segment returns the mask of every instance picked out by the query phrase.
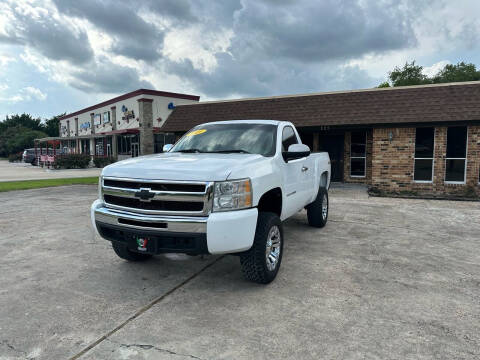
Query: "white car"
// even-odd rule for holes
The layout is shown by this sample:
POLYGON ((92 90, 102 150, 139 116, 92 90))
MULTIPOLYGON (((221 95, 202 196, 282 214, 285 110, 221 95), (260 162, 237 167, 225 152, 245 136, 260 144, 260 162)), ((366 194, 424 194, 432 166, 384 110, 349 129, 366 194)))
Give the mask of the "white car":
POLYGON ((155 254, 170 252, 191 254, 239 254, 243 274, 249 280, 260 283, 270 283, 275 277, 281 264, 284 242, 282 222, 306 207, 309 225, 317 227, 325 226, 328 216, 328 192, 331 170, 328 153, 310 153, 310 149, 302 143, 294 126, 289 122, 266 120, 235 120, 202 124, 185 134, 174 146, 166 145, 168 152, 129 159, 105 167, 100 178, 99 199, 92 204, 91 215, 93 225, 100 236, 112 242, 113 249, 120 258, 133 261, 145 260, 155 254))

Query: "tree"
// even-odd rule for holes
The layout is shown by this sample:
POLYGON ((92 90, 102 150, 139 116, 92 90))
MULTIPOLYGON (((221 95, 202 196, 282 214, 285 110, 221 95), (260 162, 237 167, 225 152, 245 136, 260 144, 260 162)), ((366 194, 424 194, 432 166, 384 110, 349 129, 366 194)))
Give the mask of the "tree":
POLYGON ((53 137, 58 137, 59 135, 59 122, 61 121, 58 119, 66 114, 64 113, 59 115, 54 116, 51 118, 46 120, 44 126, 44 130, 47 134, 48 136, 53 137))
MULTIPOLYGON (((402 86, 417 85, 435 83, 461 82, 470 81, 480 81, 480 70, 477 70, 475 65, 471 63, 460 62, 455 65, 453 64, 448 64, 435 75, 431 78, 423 74, 423 67, 421 66, 415 65, 415 60, 410 63, 406 62, 403 68, 395 67, 393 71, 389 73, 389 78, 392 86, 402 86)), ((390 87, 390 83, 387 81, 380 84, 377 88, 390 87)))
POLYGON ((24 113, 20 115, 17 114, 10 116, 7 115, 5 120, 0 123, 0 133, 11 127, 20 126, 34 130, 39 131, 43 131, 43 125, 40 118, 35 119, 29 114, 24 113))
POLYGON ((47 136, 43 131, 34 130, 20 125, 8 127, 5 131, 0 131, 0 156, 8 156, 6 155, 17 153, 27 148, 32 148, 34 145, 34 139, 45 137, 47 136))
POLYGON ((376 87, 378 88, 387 88, 391 87, 388 81, 384 81, 386 82, 383 82, 376 87))
POLYGON ((433 83, 459 82, 470 81, 476 81, 480 80, 480 71, 477 71, 476 66, 471 63, 467 64, 463 62, 461 62, 454 65, 449 63, 432 78, 433 83))
POLYGON ((424 67, 415 65, 415 60, 410 63, 406 62, 403 68, 395 67, 393 71, 389 73, 389 78, 391 82, 394 87, 401 86, 419 85, 431 83, 430 79, 422 73, 424 67))

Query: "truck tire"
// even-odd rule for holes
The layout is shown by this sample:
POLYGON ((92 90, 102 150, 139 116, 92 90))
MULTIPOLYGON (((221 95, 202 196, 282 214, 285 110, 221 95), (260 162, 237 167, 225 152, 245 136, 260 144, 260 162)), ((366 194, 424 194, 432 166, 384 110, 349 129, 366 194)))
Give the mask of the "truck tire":
POLYGON ((313 202, 306 207, 307 211, 308 223, 311 226, 321 228, 325 226, 327 222, 328 218, 329 204, 328 193, 327 189, 321 187, 314 202, 313 202))
POLYGON ((268 212, 259 212, 254 241, 251 249, 245 252, 240 255, 240 261, 243 275, 248 280, 262 284, 267 284, 274 280, 281 264, 283 249, 283 228, 280 219, 276 214, 268 212))
POLYGON ((131 251, 127 248, 126 244, 120 242, 112 241, 112 247, 115 253, 121 258, 128 261, 143 261, 148 259, 152 257, 152 255, 150 254, 144 254, 138 253, 131 251))

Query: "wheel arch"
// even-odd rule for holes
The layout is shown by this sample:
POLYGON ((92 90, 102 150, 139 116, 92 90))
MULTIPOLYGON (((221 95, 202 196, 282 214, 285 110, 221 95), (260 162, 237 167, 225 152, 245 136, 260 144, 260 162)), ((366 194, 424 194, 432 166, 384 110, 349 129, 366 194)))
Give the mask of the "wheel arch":
POLYGON ((324 171, 320 176, 319 185, 319 187, 322 187, 327 189, 329 185, 328 178, 329 180, 329 175, 328 171, 324 171))
POLYGON ((272 212, 276 214, 281 218, 282 208, 282 192, 280 188, 276 187, 266 192, 261 196, 257 206, 259 212, 272 212))

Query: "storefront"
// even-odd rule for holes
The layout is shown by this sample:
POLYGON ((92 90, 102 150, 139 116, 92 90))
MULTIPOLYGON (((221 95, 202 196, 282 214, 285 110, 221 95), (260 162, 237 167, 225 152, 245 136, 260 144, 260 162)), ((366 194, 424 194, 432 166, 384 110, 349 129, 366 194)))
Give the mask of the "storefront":
POLYGON ((156 134, 167 118, 177 105, 182 105, 199 102, 199 96, 143 89, 134 91, 72 113, 61 118, 59 128, 62 153, 68 154, 75 153, 87 154, 100 157, 113 157, 120 160, 127 158, 155 152, 161 152, 165 141, 174 142, 175 138, 173 134, 156 134))

